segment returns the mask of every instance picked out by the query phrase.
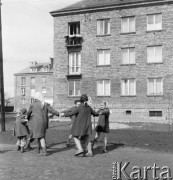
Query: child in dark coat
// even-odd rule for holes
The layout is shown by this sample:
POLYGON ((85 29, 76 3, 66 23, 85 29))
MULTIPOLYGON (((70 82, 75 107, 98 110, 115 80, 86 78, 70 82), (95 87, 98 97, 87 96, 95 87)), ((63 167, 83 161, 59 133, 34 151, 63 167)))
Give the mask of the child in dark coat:
MULTIPOLYGON (((75 106, 69 109, 62 111, 61 112, 61 113, 65 113, 72 112, 80 105, 80 100, 75 100, 74 102, 75 106)), ((67 141, 66 146, 69 147, 70 147, 70 141, 72 140, 73 136, 74 135, 70 134, 67 141)), ((71 128, 69 129, 72 129, 74 122, 76 118, 76 115, 74 115, 70 117, 71 121, 71 128)))
POLYGON ((26 145, 27 135, 29 135, 29 130, 27 126, 27 121, 26 116, 27 110, 25 108, 21 108, 23 109, 20 109, 18 114, 17 115, 14 128, 14 137, 15 135, 18 139, 16 145, 17 143, 17 148, 18 152, 20 149, 22 154, 24 151, 24 146, 26 145))

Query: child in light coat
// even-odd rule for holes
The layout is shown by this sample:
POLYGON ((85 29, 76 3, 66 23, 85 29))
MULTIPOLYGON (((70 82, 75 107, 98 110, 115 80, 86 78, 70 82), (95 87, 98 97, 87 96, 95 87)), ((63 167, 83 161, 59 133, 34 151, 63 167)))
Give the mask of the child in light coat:
POLYGON ((27 126, 27 121, 26 116, 27 110, 25 108, 21 108, 19 111, 19 113, 17 115, 14 128, 14 137, 15 135, 18 139, 16 145, 17 143, 17 148, 18 152, 20 149, 22 154, 24 151, 24 147, 26 144, 27 139, 27 135, 29 135, 29 130, 27 126))

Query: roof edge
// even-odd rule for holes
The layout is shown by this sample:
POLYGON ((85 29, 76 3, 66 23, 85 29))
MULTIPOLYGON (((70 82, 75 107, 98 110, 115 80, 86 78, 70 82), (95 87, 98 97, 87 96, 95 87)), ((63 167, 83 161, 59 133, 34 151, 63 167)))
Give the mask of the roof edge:
POLYGON ((84 8, 76 8, 75 10, 75 8, 71 10, 64 10, 60 11, 62 10, 52 11, 50 12, 51 16, 55 17, 60 16, 70 15, 73 14, 77 14, 90 12, 101 11, 115 9, 121 9, 125 8, 138 7, 142 5, 142 6, 155 5, 173 4, 173 1, 171 0, 147 0, 143 2, 140 1, 127 3, 122 4, 110 5, 100 6, 96 6, 84 8))
POLYGON ((39 72, 31 73, 33 72, 23 73, 15 73, 14 76, 18 76, 27 75, 40 75, 47 74, 45 75, 49 74, 53 74, 53 71, 48 71, 50 72, 39 72))

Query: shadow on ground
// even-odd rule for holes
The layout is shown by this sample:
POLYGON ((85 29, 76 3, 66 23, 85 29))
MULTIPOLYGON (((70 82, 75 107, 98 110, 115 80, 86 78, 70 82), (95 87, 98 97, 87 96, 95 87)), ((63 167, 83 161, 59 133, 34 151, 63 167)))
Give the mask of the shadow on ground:
MULTIPOLYGON (((124 146, 124 144, 120 143, 110 143, 112 144, 108 144, 107 149, 108 153, 114 150, 124 146)), ((100 145, 100 144, 95 148, 93 149, 93 153, 94 155, 103 154, 103 145, 100 145)))
POLYGON ((2 154, 6 153, 10 151, 13 151, 11 150, 2 150, 1 152, 0 150, 0 154, 2 154))

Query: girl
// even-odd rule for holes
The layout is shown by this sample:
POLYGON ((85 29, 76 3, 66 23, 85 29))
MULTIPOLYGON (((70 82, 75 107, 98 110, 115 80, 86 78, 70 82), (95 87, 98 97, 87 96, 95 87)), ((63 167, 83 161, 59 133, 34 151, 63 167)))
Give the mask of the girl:
POLYGON ((26 144, 27 135, 29 135, 29 130, 26 123, 27 123, 26 115, 27 111, 25 108, 21 108, 23 109, 20 109, 18 114, 17 115, 14 128, 14 136, 17 136, 18 139, 16 145, 17 143, 17 148, 18 152, 20 149, 22 154, 24 151, 24 147, 26 144))
POLYGON ((104 142, 103 153, 107 153, 107 148, 106 150, 107 144, 107 133, 109 133, 109 118, 110 112, 108 107, 107 106, 107 102, 102 102, 101 105, 100 109, 96 112, 99 114, 99 117, 97 125, 95 129, 96 131, 95 137, 92 145, 92 149, 94 147, 94 143, 96 142, 100 135, 100 133, 103 133, 104 135, 104 142))

